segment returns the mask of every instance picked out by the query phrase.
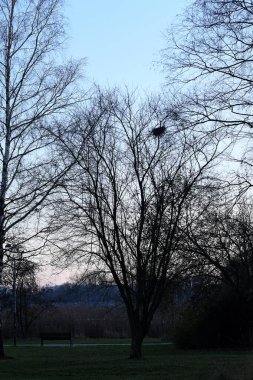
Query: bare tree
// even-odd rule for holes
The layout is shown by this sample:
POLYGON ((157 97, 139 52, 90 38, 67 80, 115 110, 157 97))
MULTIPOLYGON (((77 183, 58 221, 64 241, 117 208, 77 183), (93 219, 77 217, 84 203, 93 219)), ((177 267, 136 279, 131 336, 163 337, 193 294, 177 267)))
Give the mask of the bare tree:
POLYGON ((39 288, 37 281, 37 273, 39 270, 39 266, 36 262, 26 258, 26 253, 24 247, 13 239, 11 244, 7 243, 8 253, 5 258, 2 281, 5 291, 10 295, 7 299, 6 309, 10 308, 11 314, 7 314, 11 321, 10 315, 13 316, 13 330, 14 342, 16 345, 16 339, 20 334, 23 338, 27 338, 27 333, 33 323, 48 307, 48 303, 43 298, 43 293, 39 288), (12 291, 10 294, 10 288, 12 291))
MULTIPOLYGON (((57 65, 54 59, 57 50, 64 38, 63 28, 60 11, 61 0, 0 0, 0 166, 0 284, 1 286, 5 252, 5 240, 10 240, 10 236, 17 232, 26 221, 30 218, 30 225, 26 224, 23 229, 32 234, 36 228, 36 216, 40 207, 63 174, 65 169, 55 158, 51 145, 57 135, 61 133, 55 120, 58 114, 58 122, 63 110, 75 103, 77 99, 73 85, 79 74, 80 63, 71 61, 63 65, 57 65)), ((2 340, 2 327, 0 322, 0 358, 4 356, 2 340)), ((61 117, 63 130, 64 121, 61 117)))
POLYGON ((252 5, 250 1, 220 0, 195 0, 186 10, 179 20, 177 24, 168 30, 167 47, 164 51, 163 62, 168 71, 167 79, 171 83, 195 83, 197 88, 196 100, 202 108, 203 115, 209 116, 210 120, 217 120, 230 126, 244 126, 252 127, 252 103, 251 99, 252 85, 252 45, 250 44, 252 31, 252 5), (206 114, 204 112, 204 103, 207 107, 206 114))
MULTIPOLYGON (((107 281, 112 281, 117 285, 127 310, 132 340, 130 358, 140 358, 142 354, 142 342, 148 331, 154 314, 158 307, 169 279, 176 275, 181 263, 179 249, 180 233, 178 228, 190 197, 199 182, 204 181, 203 175, 210 167, 217 154, 219 139, 214 135, 204 139, 196 139, 188 129, 184 130, 173 127, 166 113, 158 101, 149 101, 138 106, 130 95, 123 96, 107 94, 99 94, 92 109, 87 115, 85 123, 96 123, 95 131, 73 170, 69 172, 60 198, 54 211, 52 229, 58 236, 51 242, 60 249, 60 253, 65 255, 66 261, 78 263, 79 268, 88 266, 90 272, 102 274, 107 281)), ((87 128, 83 123, 82 128, 87 128)))
POLYGON ((185 245, 184 252, 189 254, 198 268, 198 262, 201 262, 202 272, 198 272, 198 275, 206 275, 224 283, 228 286, 233 289, 234 293, 246 302, 252 302, 253 247, 252 234, 252 205, 246 198, 241 202, 236 204, 223 198, 223 203, 221 200, 215 203, 215 207, 212 203, 201 213, 194 207, 188 209, 186 214, 194 213, 194 216, 186 216, 185 220, 185 224, 182 228, 184 234, 188 237, 184 241, 185 245))
POLYGON ((177 24, 169 28, 167 35, 167 46, 163 53, 163 63, 167 77, 168 85, 174 83, 177 92, 180 86, 184 96, 180 106, 184 109, 184 114, 194 119, 199 128, 210 130, 221 128, 227 128, 230 137, 237 143, 233 152, 233 168, 239 169, 236 180, 246 188, 251 187, 250 177, 243 174, 242 170, 252 171, 252 131, 253 120, 252 85, 252 64, 253 48, 251 42, 253 23, 252 11, 253 7, 251 1, 221 0, 194 0, 178 20, 177 24), (235 160, 241 165, 236 168, 235 160))
MULTIPOLYGON (((190 258, 195 270, 188 274, 189 276, 196 277, 199 283, 203 280, 210 284, 215 283, 219 285, 218 292, 222 291, 225 296, 230 298, 237 305, 238 315, 242 314, 240 331, 240 335, 243 341, 250 347, 252 346, 252 335, 253 331, 252 320, 253 311, 252 307, 253 293, 253 247, 252 232, 253 226, 251 197, 245 198, 235 204, 232 200, 222 198, 217 201, 215 205, 211 203, 204 213, 199 213, 196 207, 192 207, 195 217, 186 218, 186 222, 182 228, 182 231, 185 237, 184 242, 184 254, 190 258)), ((230 315, 231 320, 236 319, 236 316, 230 315)), ((236 344, 241 344, 239 340, 236 344)))

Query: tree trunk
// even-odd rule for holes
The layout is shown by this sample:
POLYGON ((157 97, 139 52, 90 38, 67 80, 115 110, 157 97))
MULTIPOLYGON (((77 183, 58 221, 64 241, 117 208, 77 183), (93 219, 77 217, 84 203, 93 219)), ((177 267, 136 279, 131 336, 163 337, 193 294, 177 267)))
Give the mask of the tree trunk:
POLYGON ((132 336, 131 341, 131 347, 130 354, 129 358, 132 359, 141 359, 142 357, 142 345, 143 339, 138 336, 132 336))
MULTIPOLYGON (((3 343, 3 336, 2 317, 2 298, 0 293, 0 360, 4 358, 5 358, 3 343)), ((0 285, 2 285, 2 281, 3 265, 3 247, 4 235, 3 231, 0 226, 0 285)), ((1 222, 1 217, 0 219, 0 224, 1 222)))
POLYGON ((143 326, 139 323, 136 323, 136 319, 134 322, 132 320, 132 324, 130 321, 131 331, 131 347, 129 359, 141 359, 142 357, 142 345, 145 334, 143 330, 143 326))
POLYGON ((0 360, 4 358, 5 358, 3 343, 2 327, 1 310, 0 313, 0 360))
POLYGON ((128 317, 131 334, 131 347, 129 359, 141 359, 142 357, 142 346, 144 338, 146 335, 148 331, 150 326, 149 319, 151 320, 149 317, 148 313, 143 314, 138 310, 131 310, 131 306, 127 308, 128 313, 128 317))

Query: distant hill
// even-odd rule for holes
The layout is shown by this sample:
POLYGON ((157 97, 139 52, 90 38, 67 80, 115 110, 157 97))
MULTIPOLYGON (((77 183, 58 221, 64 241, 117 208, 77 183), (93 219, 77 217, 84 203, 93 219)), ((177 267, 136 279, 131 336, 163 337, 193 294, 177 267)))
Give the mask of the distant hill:
POLYGON ((66 284, 45 287, 42 289, 48 301, 58 305, 75 304, 85 304, 91 306, 102 306, 115 305, 122 304, 122 300, 120 296, 119 292, 116 286, 111 286, 105 287, 105 286, 89 284, 90 285, 77 285, 69 283, 64 283, 66 284))

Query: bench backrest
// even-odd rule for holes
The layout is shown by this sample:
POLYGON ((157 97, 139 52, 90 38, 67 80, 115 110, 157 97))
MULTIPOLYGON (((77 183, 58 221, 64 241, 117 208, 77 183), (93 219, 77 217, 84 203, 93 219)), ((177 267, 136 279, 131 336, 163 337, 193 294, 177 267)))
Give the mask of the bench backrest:
POLYGON ((40 335, 41 339, 48 340, 66 340, 71 339, 71 334, 69 333, 60 333, 56 332, 58 333, 41 333, 40 335))

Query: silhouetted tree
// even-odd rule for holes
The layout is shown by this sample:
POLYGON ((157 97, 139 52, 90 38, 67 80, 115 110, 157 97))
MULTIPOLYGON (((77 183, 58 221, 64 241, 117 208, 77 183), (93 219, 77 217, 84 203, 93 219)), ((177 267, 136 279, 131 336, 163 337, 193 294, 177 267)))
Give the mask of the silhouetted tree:
MULTIPOLYGON (((79 128, 79 134, 91 123, 96 126, 95 131, 73 170, 68 173, 59 201, 55 203, 56 207, 51 228, 57 235, 55 242, 68 262, 79 262, 79 267, 88 266, 92 272, 102 273, 107 281, 112 281, 117 285, 127 310, 132 340, 130 357, 140 359, 142 343, 161 300, 169 278, 174 276, 182 264, 179 253, 180 233, 179 228, 190 198, 193 194, 197 184, 204 180, 203 175, 210 167, 217 153, 218 140, 215 135, 204 139, 195 139, 189 130, 179 129, 172 125, 168 116, 159 101, 149 101, 138 106, 131 95, 121 96, 114 92, 98 95, 79 128), (160 135, 152 132, 162 125, 167 128, 160 135)), ((77 148, 80 138, 76 130, 77 148)), ((64 154, 70 154, 68 149, 64 154)))
POLYGON ((45 299, 43 290, 39 288, 37 281, 37 273, 39 269, 39 265, 30 259, 26 258, 26 253, 21 244, 15 246, 6 244, 9 250, 9 254, 5 262, 2 281, 4 288, 7 292, 8 296, 5 296, 6 308, 9 308, 11 314, 14 318, 14 325, 15 333, 25 338, 29 329, 36 319, 40 317, 43 312, 47 309, 51 302, 45 299), (15 307, 15 317, 13 316, 14 308, 15 307), (15 305, 14 307, 14 298, 15 300, 15 305))
MULTIPOLYGON (((71 61, 63 65, 56 65, 54 59, 55 52, 63 40, 63 30, 61 18, 59 11, 61 0, 0 0, 0 7, 0 160, 1 164, 0 175, 0 286, 2 282, 2 275, 5 259, 5 242, 18 232, 27 219, 32 217, 32 222, 23 228, 29 236, 38 232, 36 220, 40 213, 40 207, 63 174, 65 169, 60 163, 55 160, 54 153, 50 146, 60 132, 56 125, 56 115, 60 115, 64 109, 74 104, 77 99, 73 85, 79 73, 80 63, 71 61)), ((4 356, 2 340, 2 325, 0 321, 0 359, 4 356)), ((64 123, 62 118, 62 130, 64 123)))
POLYGON ((237 296, 247 302, 252 302, 253 292, 253 233, 252 206, 247 199, 239 204, 232 204, 226 201, 224 203, 216 204, 216 209, 213 207, 200 214, 194 213, 195 219, 189 217, 188 221, 183 228, 184 233, 187 235, 185 251, 191 252, 191 258, 196 260, 196 266, 199 259, 202 264, 203 275, 207 274, 221 281, 231 288, 237 296))
POLYGON ((218 121, 219 125, 252 127, 252 47, 250 43, 252 31, 252 5, 250 1, 218 0, 195 0, 185 11, 176 24, 168 30, 167 49, 164 50, 164 64, 168 71, 167 77, 169 82, 182 83, 191 83, 196 85, 196 103, 199 107, 199 117, 204 121, 211 120, 218 121))
POLYGON ((163 62, 167 76, 168 86, 174 84, 176 93, 181 88, 182 97, 180 103, 186 117, 194 119, 198 129, 204 130, 208 133, 222 128, 227 130, 227 138, 237 143, 237 148, 230 152, 233 158, 233 168, 237 173, 236 182, 241 185, 240 194, 252 186, 252 163, 251 144, 252 136, 251 129, 253 125, 252 78, 252 61, 253 47, 251 42, 253 23, 252 13, 253 7, 251 1, 217 0, 195 0, 188 6, 183 14, 178 18, 177 23, 168 29, 167 38, 167 45, 163 52, 163 62), (238 140, 244 142, 238 144, 238 140))

